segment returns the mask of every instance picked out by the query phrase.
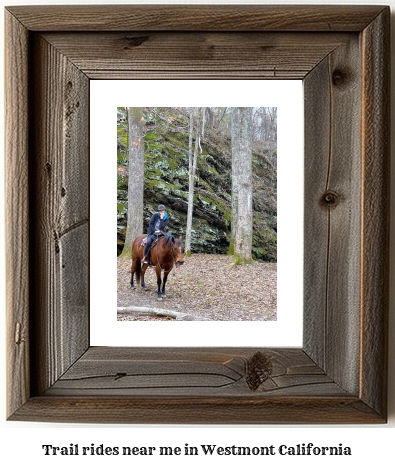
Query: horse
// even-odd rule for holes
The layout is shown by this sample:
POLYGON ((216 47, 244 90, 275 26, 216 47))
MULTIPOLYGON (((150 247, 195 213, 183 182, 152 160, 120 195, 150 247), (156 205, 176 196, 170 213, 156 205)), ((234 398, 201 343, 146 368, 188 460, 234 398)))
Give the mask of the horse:
MULTIPOLYGON (((158 293, 158 301, 162 301, 166 296, 165 288, 168 275, 175 264, 178 267, 184 263, 184 249, 181 241, 182 237, 178 239, 174 237, 171 233, 165 233, 164 236, 159 237, 155 246, 152 245, 150 252, 152 263, 155 268, 157 279, 158 293), (162 270, 164 272, 163 283, 161 277, 162 270)), ((142 264, 142 260, 144 252, 144 247, 141 241, 148 235, 144 234, 136 237, 132 245, 132 255, 131 278, 130 284, 131 289, 135 289, 134 282, 134 274, 136 274, 136 282, 144 289, 146 289, 144 278, 146 270, 149 264, 142 264)))

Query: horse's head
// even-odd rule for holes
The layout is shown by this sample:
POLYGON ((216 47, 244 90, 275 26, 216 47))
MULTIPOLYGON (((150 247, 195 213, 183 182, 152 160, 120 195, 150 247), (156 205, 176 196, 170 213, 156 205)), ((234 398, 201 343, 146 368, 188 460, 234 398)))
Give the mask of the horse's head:
POLYGON ((181 235, 179 239, 175 238, 174 240, 173 247, 173 253, 177 266, 184 264, 184 248, 181 241, 182 240, 182 236, 181 235))

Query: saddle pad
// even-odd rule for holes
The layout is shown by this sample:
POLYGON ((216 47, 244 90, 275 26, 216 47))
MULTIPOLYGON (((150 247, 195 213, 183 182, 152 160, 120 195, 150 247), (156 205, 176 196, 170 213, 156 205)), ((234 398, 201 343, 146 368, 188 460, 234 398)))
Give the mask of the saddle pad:
MULTIPOLYGON (((141 240, 141 246, 145 246, 147 242, 147 237, 146 237, 141 240)), ((151 246, 151 250, 155 245, 156 247, 156 245, 158 241, 158 239, 154 239, 151 246)))

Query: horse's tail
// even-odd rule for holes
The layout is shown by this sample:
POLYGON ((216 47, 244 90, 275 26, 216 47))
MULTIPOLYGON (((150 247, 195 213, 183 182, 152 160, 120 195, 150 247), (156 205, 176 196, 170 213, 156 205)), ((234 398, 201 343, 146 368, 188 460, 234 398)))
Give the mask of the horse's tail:
POLYGON ((136 267, 135 276, 136 274, 136 282, 139 286, 140 285, 141 273, 141 264, 138 260, 136 267))

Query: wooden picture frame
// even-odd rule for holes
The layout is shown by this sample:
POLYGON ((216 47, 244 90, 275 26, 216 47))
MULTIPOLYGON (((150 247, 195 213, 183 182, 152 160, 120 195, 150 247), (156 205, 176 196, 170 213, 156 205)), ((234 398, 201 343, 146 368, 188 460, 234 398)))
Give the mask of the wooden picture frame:
POLYGON ((389 7, 374 6, 189 6, 70 6, 10 7, 6 9, 6 168, 7 264, 7 415, 9 420, 108 423, 302 423, 385 423, 387 418, 387 347, 389 243, 389 7), (89 347, 89 84, 92 79, 304 79, 305 102, 305 187, 304 336, 302 349, 232 348, 127 348, 89 347))

